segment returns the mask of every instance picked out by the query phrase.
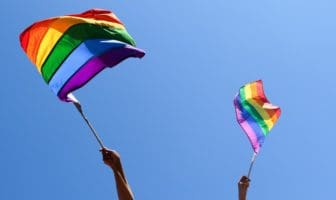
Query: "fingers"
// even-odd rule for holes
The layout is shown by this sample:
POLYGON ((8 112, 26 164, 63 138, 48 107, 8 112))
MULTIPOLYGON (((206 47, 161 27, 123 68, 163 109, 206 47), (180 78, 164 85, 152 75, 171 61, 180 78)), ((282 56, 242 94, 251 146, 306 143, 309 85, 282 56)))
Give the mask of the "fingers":
POLYGON ((250 179, 248 177, 244 176, 243 175, 238 183, 239 185, 244 186, 244 185, 248 187, 250 182, 250 179))
POLYGON ((113 152, 113 150, 108 149, 105 147, 101 148, 99 151, 103 153, 101 154, 109 154, 113 152))
POLYGON ((112 160, 112 158, 111 151, 104 147, 100 150, 101 154, 102 152, 103 160, 112 160))
POLYGON ((103 154, 103 158, 112 158, 113 156, 112 152, 110 151, 104 151, 103 149, 102 154, 103 154))
POLYGON ((240 182, 246 183, 251 181, 250 180, 248 177, 244 176, 242 176, 240 180, 240 182))
POLYGON ((102 152, 103 158, 104 160, 108 159, 113 160, 115 157, 115 159, 119 159, 120 157, 118 153, 116 151, 108 149, 104 147, 104 149, 103 147, 100 151, 102 152))
POLYGON ((98 151, 102 152, 113 151, 105 147, 102 148, 98 151))

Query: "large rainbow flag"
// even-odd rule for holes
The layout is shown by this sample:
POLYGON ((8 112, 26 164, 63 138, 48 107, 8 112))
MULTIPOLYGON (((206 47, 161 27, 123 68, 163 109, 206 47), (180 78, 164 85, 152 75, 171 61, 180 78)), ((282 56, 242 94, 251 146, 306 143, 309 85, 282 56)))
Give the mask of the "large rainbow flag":
POLYGON ((260 148, 269 132, 271 130, 278 119, 281 113, 280 107, 272 105, 265 96, 263 88, 263 84, 261 80, 249 83, 241 87, 238 93, 234 99, 234 105, 235 107, 237 120, 240 125, 247 135, 250 141, 255 153, 259 152, 260 148))
POLYGON ((83 86, 102 70, 107 67, 112 67, 129 57, 136 57, 140 58, 144 56, 144 51, 135 47, 135 42, 126 30, 124 24, 110 11, 97 9, 93 9, 82 13, 62 16, 51 18, 34 23, 21 33, 20 38, 21 46, 29 58, 36 66, 45 81, 57 96, 64 101, 75 101, 71 94, 71 92, 83 86))

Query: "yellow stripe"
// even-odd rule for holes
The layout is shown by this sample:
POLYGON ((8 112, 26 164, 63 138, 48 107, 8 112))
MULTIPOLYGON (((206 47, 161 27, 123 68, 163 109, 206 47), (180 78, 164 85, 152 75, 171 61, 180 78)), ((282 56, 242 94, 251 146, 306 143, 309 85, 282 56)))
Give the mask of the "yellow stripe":
POLYGON ((62 16, 51 24, 40 45, 37 53, 36 60, 36 65, 39 72, 41 72, 41 68, 47 57, 53 48, 64 33, 67 29, 76 24, 83 23, 87 23, 121 29, 125 29, 126 28, 122 25, 118 23, 110 22, 101 20, 97 20, 84 18, 69 16, 62 16))
POLYGON ((254 84, 249 84, 250 98, 248 98, 248 102, 253 106, 264 120, 268 127, 268 130, 272 130, 271 129, 274 125, 274 123, 271 117, 260 104, 263 104, 263 102, 258 102, 258 99, 254 99, 253 97, 257 97, 258 91, 257 92, 257 87, 256 83, 252 83, 254 84))
POLYGON ((267 125, 268 126, 268 130, 272 130, 271 129, 274 125, 274 123, 272 119, 264 109, 263 107, 258 104, 256 100, 252 99, 248 100, 248 101, 257 111, 263 119, 267 125))
POLYGON ((247 84, 244 89, 245 91, 244 90, 245 96, 245 97, 247 100, 253 97, 252 96, 251 84, 247 84))
POLYGON ((257 83, 256 82, 252 82, 254 83, 250 84, 251 93, 251 97, 253 98, 258 97, 257 83))
POLYGON ((280 117, 276 114, 274 114, 271 119, 273 124, 274 125, 278 119, 280 117))

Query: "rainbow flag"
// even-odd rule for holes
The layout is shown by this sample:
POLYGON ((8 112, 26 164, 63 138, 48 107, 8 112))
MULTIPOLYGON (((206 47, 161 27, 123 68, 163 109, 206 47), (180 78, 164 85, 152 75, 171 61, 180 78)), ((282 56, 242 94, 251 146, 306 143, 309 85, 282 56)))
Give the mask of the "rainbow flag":
POLYGON ((249 83, 241 87, 238 93, 234 99, 234 103, 236 114, 237 121, 245 132, 249 139, 253 149, 255 153, 259 152, 260 148, 269 132, 271 130, 278 119, 281 113, 280 107, 272 105, 265 96, 263 88, 263 84, 261 80, 249 83))
POLYGON ((21 46, 29 58, 36 66, 45 81, 56 95, 63 101, 75 101, 71 94, 71 92, 83 86, 102 70, 107 67, 113 67, 125 59, 131 57, 136 57, 140 58, 145 55, 144 51, 135 47, 135 42, 126 30, 124 24, 110 11, 97 9, 93 9, 82 13, 62 16, 51 18, 34 23, 21 33, 20 38, 21 46))

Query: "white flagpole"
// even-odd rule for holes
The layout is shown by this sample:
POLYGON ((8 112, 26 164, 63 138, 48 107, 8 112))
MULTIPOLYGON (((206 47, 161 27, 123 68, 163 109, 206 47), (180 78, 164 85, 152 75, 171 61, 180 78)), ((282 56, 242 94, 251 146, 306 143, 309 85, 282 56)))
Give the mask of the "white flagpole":
POLYGON ((257 156, 258 155, 254 152, 252 157, 250 166, 248 172, 248 176, 246 177, 250 178, 251 172, 255 161, 257 156))
POLYGON ((101 148, 105 148, 105 147, 102 141, 97 132, 92 125, 85 115, 82 109, 82 107, 79 101, 71 94, 69 97, 69 99, 70 97, 72 101, 73 99, 73 103, 79 112, 86 123, 89 127, 91 131, 95 137, 101 148))

